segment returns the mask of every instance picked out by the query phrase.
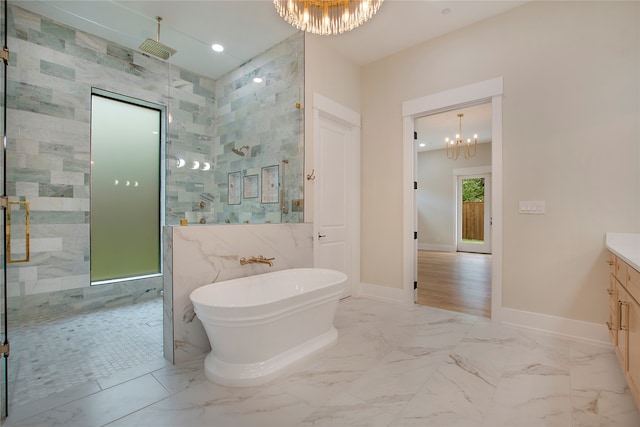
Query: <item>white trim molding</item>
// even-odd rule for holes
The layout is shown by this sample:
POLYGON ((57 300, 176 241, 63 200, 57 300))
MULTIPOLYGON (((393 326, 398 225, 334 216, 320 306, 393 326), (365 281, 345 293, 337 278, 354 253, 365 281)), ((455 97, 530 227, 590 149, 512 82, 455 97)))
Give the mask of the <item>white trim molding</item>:
POLYGON ((453 169, 452 173, 454 176, 467 175, 472 175, 491 174, 491 166, 479 166, 477 167, 461 168, 453 169))
POLYGON ((610 345, 609 333, 605 325, 589 322, 565 318, 508 308, 502 308, 502 324, 507 325, 514 326, 581 341, 587 341, 602 344, 610 345))
POLYGON ((422 243, 418 243, 418 249, 421 250, 431 251, 448 252, 456 252, 456 246, 454 245, 436 244, 422 243))
POLYGON ((399 288, 395 288, 373 284, 367 283, 360 283, 356 296, 387 302, 407 304, 413 304, 413 300, 409 301, 406 300, 404 290, 399 288))
POLYGON ((484 100, 489 100, 494 96, 503 94, 503 77, 492 79, 444 91, 419 98, 403 102, 402 111, 403 116, 416 116, 421 115, 427 112, 442 110, 454 106, 480 102, 484 100))
POLYGON ((332 100, 314 92, 313 95, 313 108, 329 114, 332 117, 339 119, 359 128, 361 127, 361 118, 360 114, 332 100))

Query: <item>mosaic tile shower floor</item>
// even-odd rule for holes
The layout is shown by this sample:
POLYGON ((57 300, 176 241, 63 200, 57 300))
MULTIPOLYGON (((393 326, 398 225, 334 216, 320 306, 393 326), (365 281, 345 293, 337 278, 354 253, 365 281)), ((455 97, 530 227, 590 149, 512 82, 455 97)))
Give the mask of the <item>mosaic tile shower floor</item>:
POLYGON ((59 319, 10 326, 11 354, 9 368, 10 406, 19 406, 80 384, 97 379, 162 358, 162 299, 158 298, 137 304, 101 310, 59 319))

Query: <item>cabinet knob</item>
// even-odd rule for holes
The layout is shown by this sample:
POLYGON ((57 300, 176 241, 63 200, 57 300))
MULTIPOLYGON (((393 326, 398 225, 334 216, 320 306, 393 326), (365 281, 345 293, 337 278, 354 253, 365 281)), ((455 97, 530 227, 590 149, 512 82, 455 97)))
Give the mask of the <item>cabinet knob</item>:
POLYGON ((613 289, 609 289, 611 288, 607 289, 607 293, 610 295, 613 295, 614 293, 613 289))
POLYGON ((610 260, 609 261, 608 259, 607 264, 611 266, 614 264, 614 261, 610 260))

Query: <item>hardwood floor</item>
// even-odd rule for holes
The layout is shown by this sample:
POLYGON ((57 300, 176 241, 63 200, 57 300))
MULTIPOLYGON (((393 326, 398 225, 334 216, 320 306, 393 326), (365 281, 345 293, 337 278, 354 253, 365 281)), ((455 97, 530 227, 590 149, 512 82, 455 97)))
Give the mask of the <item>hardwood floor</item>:
POLYGON ((418 282, 417 303, 423 305, 485 317, 490 317, 491 297, 491 255, 456 252, 441 252, 418 250, 418 282))

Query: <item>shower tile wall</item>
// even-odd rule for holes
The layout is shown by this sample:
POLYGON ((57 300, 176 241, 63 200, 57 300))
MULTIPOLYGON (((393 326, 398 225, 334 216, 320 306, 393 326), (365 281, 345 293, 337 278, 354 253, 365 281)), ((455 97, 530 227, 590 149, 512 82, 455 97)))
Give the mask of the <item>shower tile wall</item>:
MULTIPOLYGON (((288 40, 218 82, 99 38, 54 22, 10 4, 8 16, 11 57, 8 75, 8 193, 10 200, 28 200, 31 204, 31 263, 10 265, 8 279, 11 311, 30 306, 55 311, 97 307, 155 297, 162 285, 162 278, 131 283, 90 287, 89 257, 90 95, 93 87, 168 106, 169 121, 166 138, 166 222, 173 225, 186 216, 191 222, 264 221, 267 213, 243 199, 240 208, 252 214, 233 214, 227 205, 227 170, 251 174, 265 166, 253 163, 258 152, 274 152, 267 162, 278 164, 286 157, 290 158, 287 194, 292 199, 302 199, 302 129, 291 130, 292 138, 283 136, 277 122, 285 117, 302 113, 294 105, 300 101, 298 94, 288 89, 302 79, 302 36, 288 40), (177 171, 175 162, 178 157, 190 160, 211 161, 215 167, 209 171, 177 171), (255 91, 247 83, 252 75, 249 70, 266 70, 264 91, 255 91), (254 152, 243 159, 228 152, 235 143, 252 145, 254 152), (279 72, 286 49, 298 49, 299 54, 279 72), (284 98, 283 107, 275 107, 281 114, 259 115, 256 111, 279 104, 284 98), (216 116, 216 97, 223 99, 220 118, 216 116), (241 126, 234 123, 244 117, 252 118, 241 126), (247 134, 249 127, 266 133, 247 134), (218 129, 215 124, 221 121, 226 124, 218 129)), ((293 212, 284 221, 301 220, 301 213, 293 212)), ((22 314, 39 310, 20 310, 22 314)))
POLYGON ((12 5, 8 14, 10 65, 8 70, 7 109, 7 171, 8 193, 10 200, 27 200, 31 208, 31 259, 29 263, 11 265, 8 271, 10 315, 22 317, 37 313, 48 317, 73 311, 86 310, 157 297, 162 283, 160 278, 90 288, 89 253, 90 116, 91 88, 95 87, 166 105, 169 79, 169 67, 159 61, 119 47, 102 39, 72 29, 12 5))
MULTIPOLYGON (((10 200, 28 200, 31 205, 31 263, 12 265, 9 271, 9 300, 12 311, 19 311, 21 316, 48 309, 55 311, 90 309, 156 297, 162 287, 162 277, 90 288, 89 253, 89 200, 91 88, 95 87, 155 103, 167 105, 170 93, 169 113, 174 117, 168 138, 172 144, 190 144, 195 140, 204 140, 197 132, 211 135, 215 82, 172 67, 166 63, 59 24, 12 5, 8 13, 11 57, 8 73, 7 149, 9 194, 10 200), (196 109, 203 116, 212 117, 205 126, 193 124, 196 109)), ((183 189, 206 183, 206 177, 194 174, 180 183, 183 189)), ((211 148, 202 144, 191 148, 199 154, 210 155, 211 148)), ((181 190, 168 182, 167 188, 175 194, 181 190)))
POLYGON ((216 132, 215 181, 218 185, 221 209, 216 211, 216 222, 223 223, 303 222, 302 205, 295 202, 303 198, 304 143, 303 110, 299 107, 303 105, 304 69, 304 38, 302 33, 297 33, 216 82, 216 97, 218 110, 216 132), (258 191, 255 198, 240 196, 240 206, 228 204, 228 173, 240 172, 241 177, 257 175, 258 191), (280 183, 284 182, 283 192, 279 196, 277 203, 262 203, 261 184, 262 167, 278 165, 279 169, 280 183), (244 157, 233 154, 231 150, 246 145, 250 146, 244 157), (263 83, 253 83, 253 77, 262 77, 263 83), (285 209, 281 211, 282 195, 285 209))

